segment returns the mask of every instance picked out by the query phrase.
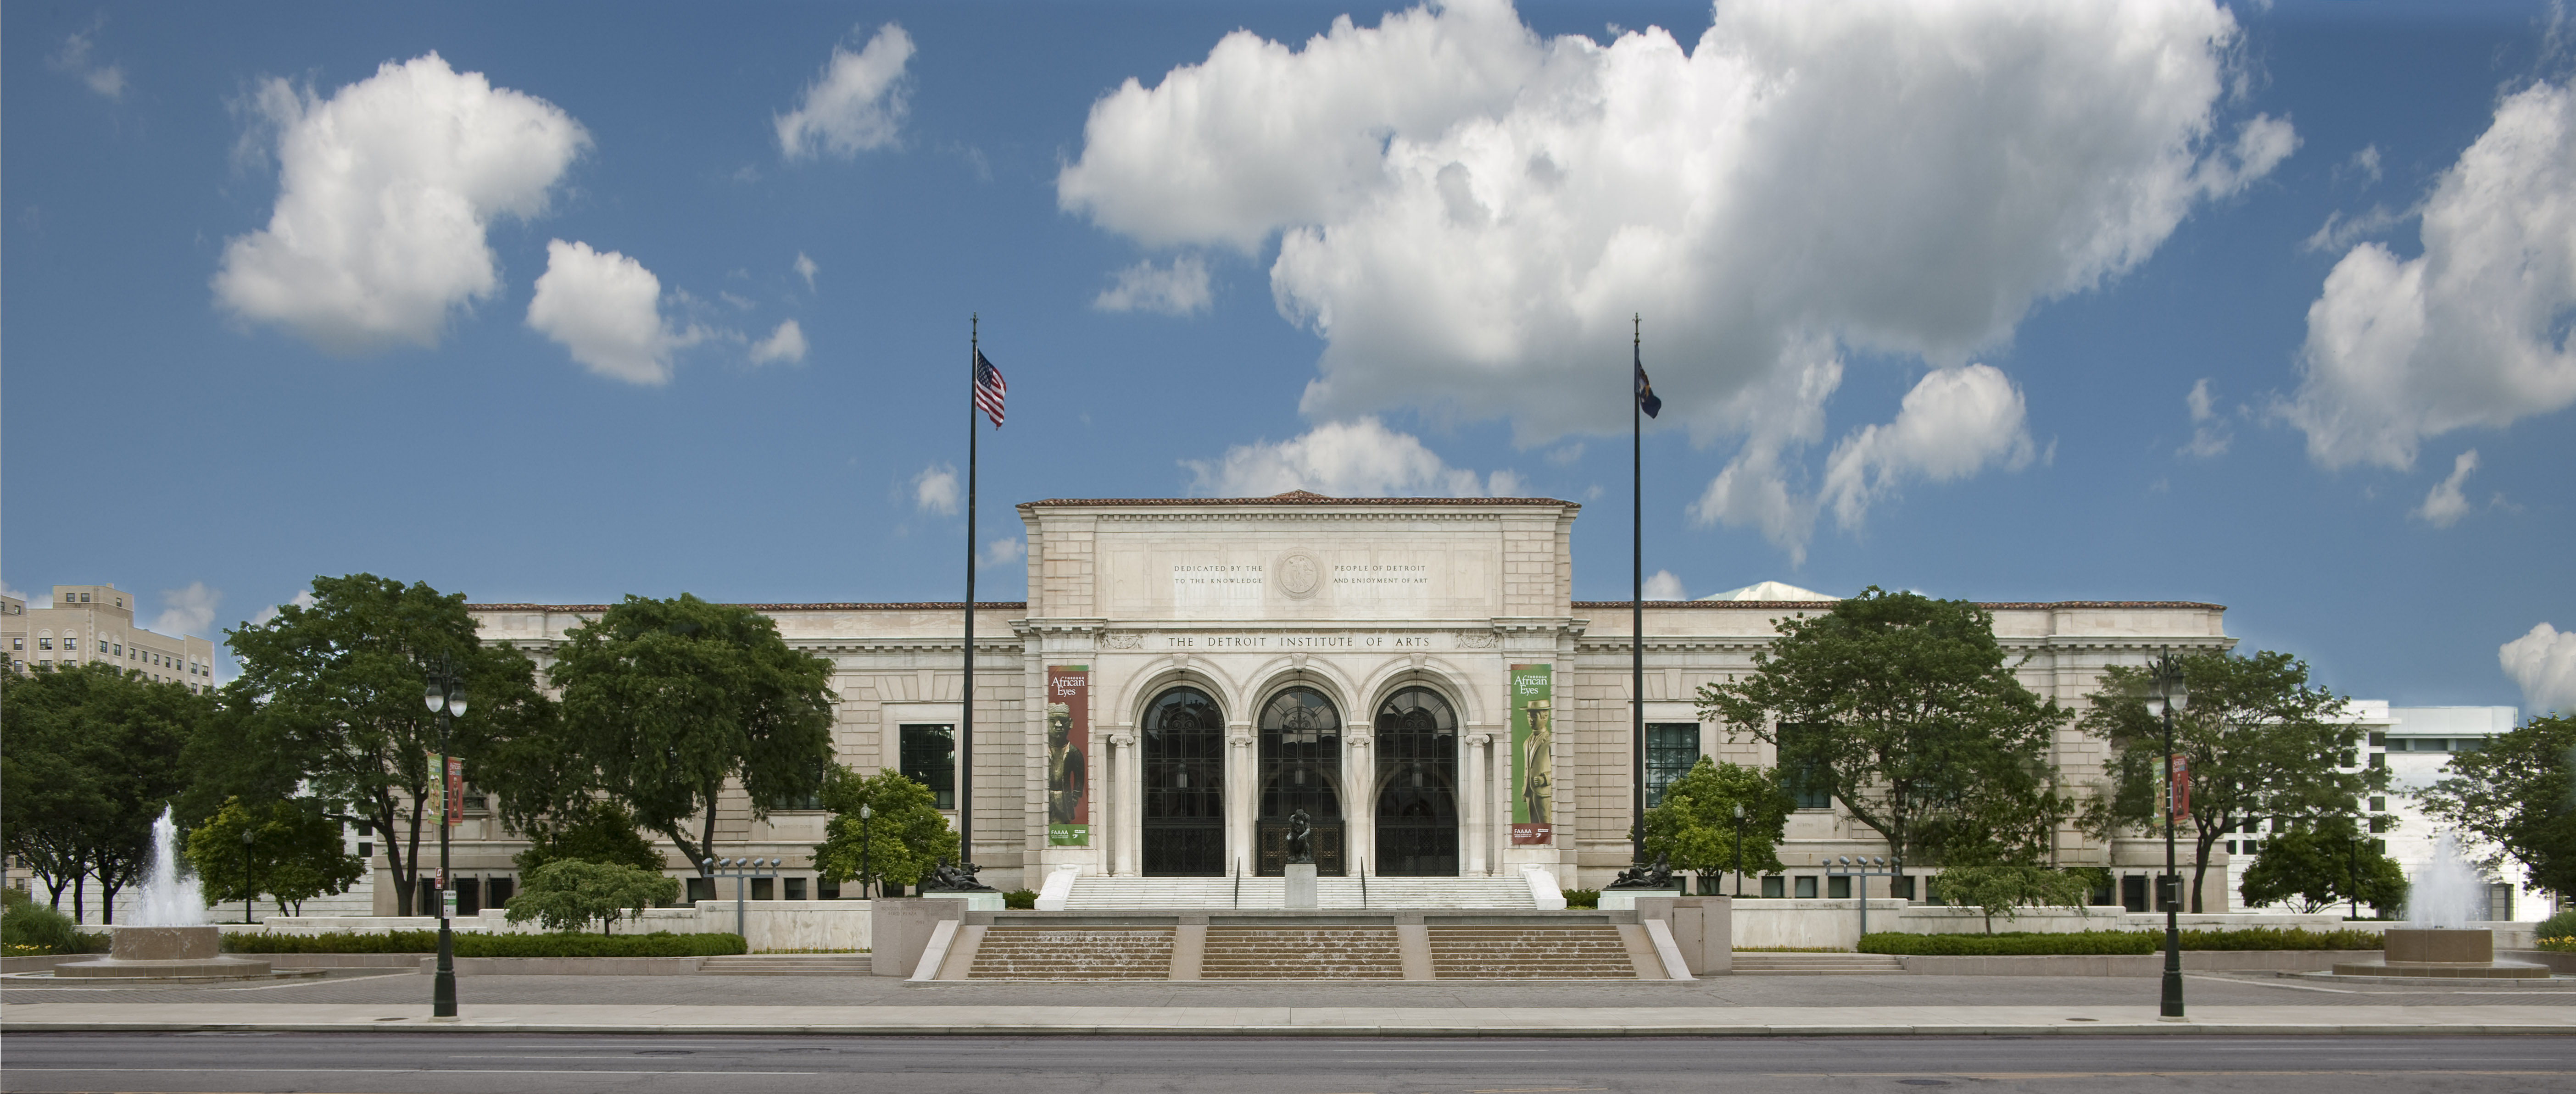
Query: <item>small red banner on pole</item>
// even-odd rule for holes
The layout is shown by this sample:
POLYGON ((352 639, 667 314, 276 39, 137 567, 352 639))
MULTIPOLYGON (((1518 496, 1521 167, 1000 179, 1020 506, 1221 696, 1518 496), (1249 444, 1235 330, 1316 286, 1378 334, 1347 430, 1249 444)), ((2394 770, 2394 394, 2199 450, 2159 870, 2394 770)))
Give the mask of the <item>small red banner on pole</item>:
POLYGON ((2173 823, 2179 824, 2188 818, 2190 810, 2190 787, 2186 756, 2178 754, 2169 756, 2169 817, 2173 823))

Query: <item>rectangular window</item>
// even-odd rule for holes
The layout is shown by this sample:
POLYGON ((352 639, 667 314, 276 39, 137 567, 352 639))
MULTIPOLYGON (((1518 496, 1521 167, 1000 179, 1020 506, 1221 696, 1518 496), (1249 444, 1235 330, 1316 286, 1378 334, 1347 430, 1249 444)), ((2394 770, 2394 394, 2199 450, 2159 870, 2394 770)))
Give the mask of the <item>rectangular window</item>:
POLYGON ((1696 723, 1650 723, 1645 726, 1646 738, 1646 805, 1650 808, 1660 804, 1665 786, 1691 769, 1700 757, 1700 726, 1696 723))
POLYGON ((2384 796, 2373 796, 2368 799, 2368 809, 2373 812, 2384 812, 2386 808, 2384 796))
POLYGON ((25 647, 23 638, 12 638, 12 650, 23 650, 25 647))
POLYGON ((1910 900, 1914 899, 1916 883, 1915 877, 1909 875, 1890 879, 1891 896, 1896 898, 1910 900))
POLYGON ((38 640, 38 648, 41 650, 49 650, 53 649, 53 642, 51 638, 47 637, 40 637, 38 640))
POLYGON ((1848 876, 1835 876, 1827 878, 1827 896, 1832 899, 1850 899, 1852 895, 1852 878, 1848 876))
POLYGON ((357 845, 357 855, 363 859, 371 859, 373 855, 373 846, 371 841, 361 840, 357 845))
POLYGON ((702 901, 715 899, 713 879, 702 877, 690 877, 685 879, 685 899, 692 904, 702 901))
POLYGON ((907 724, 899 728, 899 769, 901 774, 929 788, 935 800, 935 807, 942 810, 955 810, 955 751, 953 727, 949 725, 907 724))
POLYGON ((514 894, 515 888, 515 880, 508 878, 492 878, 485 881, 487 907, 500 908, 505 907, 514 894))
POLYGON ((2389 831, 2391 818, 2385 815, 2369 817, 2369 830, 2374 833, 2384 833, 2389 831))
MULTIPOLYGON (((1824 773, 1812 764, 1792 771, 1784 764, 1782 772, 1786 786, 1799 809, 1831 809, 1830 782, 1822 777, 1824 773)), ((1778 728, 1779 754, 1787 754, 1795 750, 1797 745, 1810 731, 1810 727, 1784 724, 1778 728)))
POLYGON ((785 892, 785 900, 800 901, 807 899, 807 879, 800 877, 784 878, 785 892))
POLYGON ((827 900, 836 900, 841 899, 841 891, 840 884, 827 878, 817 878, 817 885, 818 899, 827 900))
POLYGON ((1761 890, 1761 897, 1769 899, 1780 899, 1785 897, 1785 878, 1776 876, 1766 876, 1760 879, 1761 890))
POLYGON ((76 651, 79 647, 79 639, 76 637, 66 637, 63 642, 63 649, 67 651, 76 651))
POLYGON ((1799 876, 1795 878, 1795 897, 1802 899, 1814 899, 1817 894, 1817 876, 1799 876))
POLYGON ((2386 767, 2384 761, 2386 753, 2380 752, 2372 752, 2369 757, 2369 768, 2378 769, 2386 767))
POLYGON ((756 901, 775 900, 773 878, 751 878, 750 883, 750 892, 749 899, 756 901))

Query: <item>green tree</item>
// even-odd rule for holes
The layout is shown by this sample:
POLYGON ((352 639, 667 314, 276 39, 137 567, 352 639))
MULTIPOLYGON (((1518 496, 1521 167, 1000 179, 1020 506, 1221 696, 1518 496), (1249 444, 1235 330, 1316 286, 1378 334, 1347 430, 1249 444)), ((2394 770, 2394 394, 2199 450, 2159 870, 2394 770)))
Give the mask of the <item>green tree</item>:
POLYGON ((719 798, 729 783, 744 792, 753 819, 765 818, 773 802, 806 798, 821 789, 831 757, 830 661, 788 647, 772 619, 746 607, 712 604, 685 593, 673 600, 631 597, 568 632, 550 676, 562 695, 561 756, 578 757, 579 772, 549 780, 557 787, 596 788, 631 809, 636 823, 669 839, 704 876, 715 837, 719 798))
POLYGON ((1987 934, 1993 934, 1993 918, 1999 914, 2013 920, 2023 906, 2081 906, 2094 881, 2091 871, 2057 869, 2023 858, 1996 856, 1981 861, 1946 865, 1938 875, 1937 885, 1942 901, 1982 910, 1987 934))
POLYGON ((1704 889, 1708 876, 1741 868, 1748 874, 1776 873, 1784 868, 1775 851, 1795 802, 1782 787, 1777 770, 1714 762, 1704 755, 1686 772, 1666 785, 1661 802, 1645 816, 1645 850, 1650 857, 1661 855, 1675 868, 1701 875, 1704 889), (1740 804, 1745 817, 1739 829, 1734 810, 1740 804), (1744 840, 1739 861, 1737 842, 1739 830, 1744 840))
POLYGON ((667 868, 666 858, 637 832, 631 813, 614 801, 594 800, 587 808, 574 812, 572 820, 552 829, 533 834, 530 848, 512 857, 522 876, 531 873, 549 862, 567 859, 623 865, 658 874, 667 868))
POLYGON ((2001 794, 2036 792, 2055 730, 2069 713, 2020 684, 1993 632, 1991 615, 1971 602, 1933 599, 1909 592, 1888 593, 1874 586, 1822 613, 1780 619, 1774 626, 1780 637, 1754 656, 1754 672, 1732 683, 1703 685, 1698 694, 1699 710, 1776 747, 1777 765, 1788 788, 1828 794, 1885 840, 1900 874, 1908 853, 1938 831, 1934 822, 2001 794))
POLYGON ((314 800, 277 800, 256 805, 234 798, 228 800, 206 822, 188 834, 184 853, 197 872, 205 898, 215 904, 253 899, 262 892, 271 895, 282 914, 300 914, 301 903, 316 896, 344 894, 364 876, 365 861, 346 851, 340 822, 314 800), (242 837, 246 831, 252 838, 246 853, 242 837))
POLYGON ((507 921, 518 924, 536 918, 549 930, 564 932, 581 931, 594 920, 602 924, 603 934, 613 934, 613 924, 619 918, 640 913, 645 908, 674 901, 680 892, 680 880, 626 865, 559 858, 523 875, 524 891, 507 902, 507 921))
POLYGON ((836 766, 822 791, 823 804, 836 814, 828 823, 825 842, 815 846, 814 861, 822 879, 837 883, 861 877, 863 868, 871 875, 863 880, 908 885, 916 883, 942 861, 957 858, 958 836, 937 808, 930 789, 890 768, 868 778, 836 766), (858 811, 866 805, 872 814, 864 823, 858 811))
MULTIPOLYGON (((2192 913, 2203 911, 2202 891, 2213 845, 2226 834, 2259 818, 2285 816, 2352 816, 2367 793, 2386 789, 2387 771, 2357 765, 2365 731, 2343 718, 2347 701, 2308 682, 2308 666, 2284 652, 2260 651, 2248 657, 2208 650, 2175 656, 2188 689, 2188 705, 2173 714, 2174 749, 2186 759, 2189 796, 2188 828, 2193 850, 2192 913)), ((2085 826, 2106 838, 2121 829, 2158 831, 2163 819, 2164 724, 2145 710, 2145 668, 2107 668, 2081 725, 2086 732, 2111 744, 2110 793, 2091 804, 2085 826)))
POLYGON ((2285 902, 2304 915, 2345 901, 2367 904, 2384 913, 2403 908, 2409 885, 2401 866, 2385 854, 2383 841, 2363 838, 2351 816, 2327 816, 2311 824, 2301 819, 2287 832, 2273 833, 2262 845, 2241 881, 2240 894, 2249 905, 2264 906, 2285 902))
POLYGON ((65 881, 74 886, 74 919, 83 919, 83 877, 99 882, 105 922, 113 923, 114 897, 148 868, 152 824, 188 784, 181 753, 212 710, 212 700, 182 684, 152 681, 140 673, 101 662, 68 669, 45 669, 0 680, 0 720, 8 727, 0 746, 0 826, 9 850, 44 878, 56 906, 65 881))
POLYGON ((482 645, 463 596, 362 573, 339 578, 315 577, 312 606, 285 604, 270 623, 246 623, 226 633, 243 673, 226 688, 240 716, 214 719, 189 762, 225 793, 250 797, 281 784, 302 784, 310 796, 347 807, 382 833, 399 915, 412 915, 424 833, 422 805, 431 788, 428 755, 440 748, 439 718, 424 707, 423 694, 428 669, 448 657, 465 680, 469 713, 454 720, 447 752, 467 758, 467 779, 486 789, 509 793, 521 780, 559 765, 545 755, 554 708, 535 687, 533 663, 512 648, 482 645))
POLYGON ((2455 753, 2444 769, 2447 777, 2417 796, 2431 817, 2462 831, 2520 863, 2531 886, 2557 894, 2563 903, 2576 898, 2576 715, 2534 716, 2515 729, 2488 740, 2476 751, 2455 753))

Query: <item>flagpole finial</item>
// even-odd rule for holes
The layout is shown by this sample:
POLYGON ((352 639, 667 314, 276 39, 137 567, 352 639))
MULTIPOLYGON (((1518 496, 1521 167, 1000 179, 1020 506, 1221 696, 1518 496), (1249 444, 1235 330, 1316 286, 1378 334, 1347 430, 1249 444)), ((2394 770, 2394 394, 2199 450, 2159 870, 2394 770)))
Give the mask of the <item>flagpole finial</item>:
POLYGON ((1632 314, 1632 344, 1641 344, 1641 313, 1632 314))

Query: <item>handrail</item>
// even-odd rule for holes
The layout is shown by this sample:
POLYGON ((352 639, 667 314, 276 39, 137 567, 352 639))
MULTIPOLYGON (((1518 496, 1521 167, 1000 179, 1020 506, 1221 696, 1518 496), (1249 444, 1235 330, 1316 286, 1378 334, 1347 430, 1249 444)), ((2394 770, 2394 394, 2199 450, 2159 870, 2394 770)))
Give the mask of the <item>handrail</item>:
POLYGON ((1233 908, 1240 910, 1241 862, 1239 858, 1236 864, 1230 864, 1233 884, 1233 908))
POLYGON ((1363 910, 1367 910, 1369 906, 1366 865, 1365 860, 1358 861, 1359 877, 1363 900, 1363 910))

